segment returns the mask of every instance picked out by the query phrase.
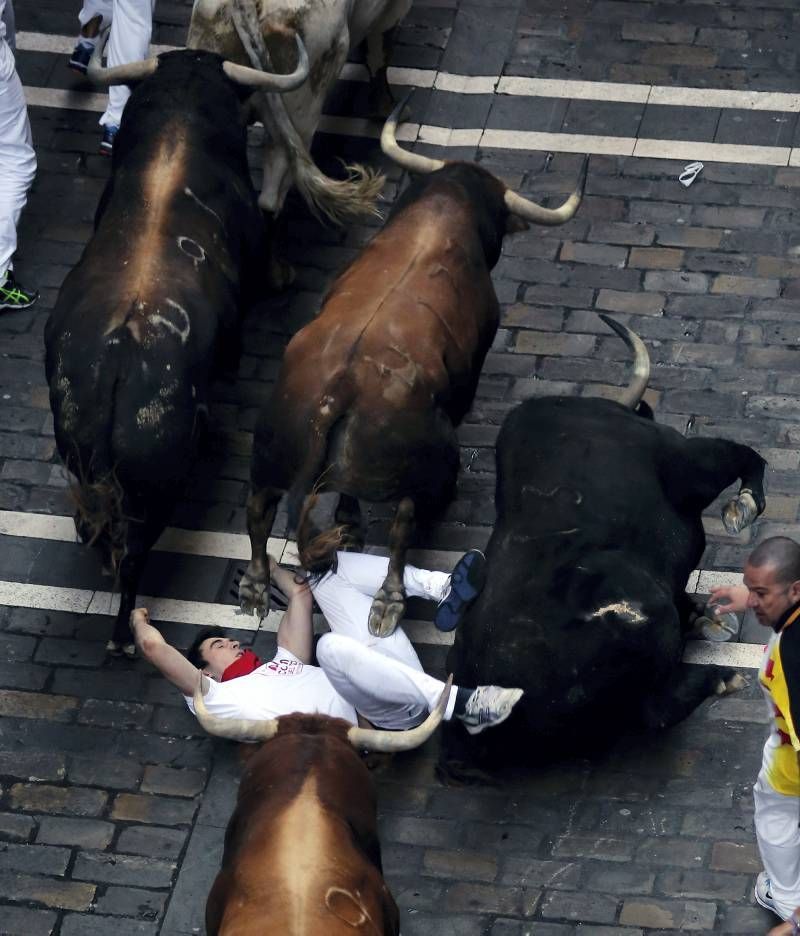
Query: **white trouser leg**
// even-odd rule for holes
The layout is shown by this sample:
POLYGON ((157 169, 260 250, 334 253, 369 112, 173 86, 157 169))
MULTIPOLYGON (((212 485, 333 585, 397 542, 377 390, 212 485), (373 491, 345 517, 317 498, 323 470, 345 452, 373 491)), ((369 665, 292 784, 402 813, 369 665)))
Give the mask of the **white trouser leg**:
MULTIPOLYGON (((388 655, 377 652, 354 639, 340 634, 332 633, 321 636, 317 648, 317 660, 337 692, 361 714, 376 726, 396 730, 403 730, 419 724, 436 704, 446 684, 426 674, 419 668, 412 667, 388 655)), ((456 699, 456 687, 452 687, 445 714, 445 720, 451 718, 456 699)))
MULTIPOLYGON (((346 635, 381 654, 395 658, 420 671, 422 667, 415 650, 402 628, 398 628, 390 637, 382 638, 371 635, 368 628, 368 620, 373 597, 385 578, 388 567, 388 559, 359 553, 338 553, 338 572, 328 574, 312 585, 312 592, 333 633, 346 635)), ((445 573, 427 571, 406 565, 404 582, 408 594, 418 597, 440 598, 449 578, 445 573)))
POLYGON ((36 160, 31 138, 31 132, 22 85, 16 71, 13 55, 4 40, 0 40, 0 283, 4 280, 17 246, 17 236, 16 231, 19 218, 27 199, 27 194, 36 172, 36 160))
MULTIPOLYGON (((112 18, 112 0, 84 0, 84 2, 78 16, 81 27, 84 26, 98 15, 102 17, 100 28, 101 30, 105 29, 111 24, 112 18)), ((91 39, 87 41, 95 41, 91 39)))
MULTIPOLYGON (((107 64, 111 67, 145 59, 148 54, 152 30, 152 17, 155 0, 113 0, 113 16, 109 41, 107 47, 107 64)), ((100 120, 101 125, 119 126, 123 111, 131 92, 127 85, 112 85, 109 89, 109 105, 100 120)))
POLYGON ((762 862, 771 882, 770 890, 781 919, 787 919, 800 903, 800 830, 798 824, 800 817, 800 797, 781 794, 774 790, 767 780, 762 769, 753 788, 755 811, 754 820, 757 839, 762 862))

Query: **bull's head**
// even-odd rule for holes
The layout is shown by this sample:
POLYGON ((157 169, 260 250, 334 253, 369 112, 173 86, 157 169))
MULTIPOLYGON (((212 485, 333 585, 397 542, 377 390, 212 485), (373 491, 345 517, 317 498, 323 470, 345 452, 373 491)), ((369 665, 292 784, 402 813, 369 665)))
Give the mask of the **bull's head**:
MULTIPOLYGON (((225 60, 222 64, 222 70, 232 81, 254 91, 259 90, 282 93, 294 90, 305 81, 309 73, 309 62, 305 47, 299 34, 295 34, 298 54, 298 62, 294 72, 287 74, 280 74, 262 71, 225 60)), ((105 42, 97 42, 87 72, 87 77, 97 85, 105 87, 118 84, 130 84, 143 80, 153 74, 158 66, 158 58, 155 57, 110 68, 102 67, 102 55, 105 42)))
MULTIPOLYGON (((448 679, 436 706, 421 725, 405 731, 389 731, 351 726, 347 732, 348 741, 358 750, 392 753, 410 750, 420 746, 431 737, 443 718, 452 685, 452 674, 448 679)), ((195 711, 200 724, 209 734, 242 742, 257 742, 271 740, 278 732, 280 719, 257 720, 222 718, 210 714, 204 704, 202 689, 205 676, 201 676, 193 698, 195 711)))
MULTIPOLYGON (((511 214, 533 223, 552 226, 563 224, 572 218, 580 205, 587 176, 588 156, 584 161, 576 187, 568 199, 558 209, 548 209, 506 188, 504 196, 505 204, 511 214)), ((446 161, 428 157, 402 149, 397 142, 396 130, 399 117, 412 93, 411 91, 395 108, 385 123, 381 136, 381 148, 386 155, 399 165, 409 171, 420 174, 432 173, 447 165, 446 161)))

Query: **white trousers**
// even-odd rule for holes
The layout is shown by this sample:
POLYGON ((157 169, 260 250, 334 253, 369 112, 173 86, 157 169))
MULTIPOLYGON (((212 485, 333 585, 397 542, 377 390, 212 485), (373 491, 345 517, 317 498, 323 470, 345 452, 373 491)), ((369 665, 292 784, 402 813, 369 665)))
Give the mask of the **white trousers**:
POLYGON ((4 39, 0 39, 0 283, 4 280, 17 246, 17 225, 36 171, 36 159, 32 144, 31 132, 22 85, 16 70, 13 54, 4 39))
MULTIPOLYGON (((368 632, 368 619, 373 597, 385 579, 388 568, 388 559, 359 553, 338 553, 338 572, 328 574, 312 585, 312 592, 330 627, 332 633, 321 636, 317 648, 317 659, 332 685, 360 714, 379 727, 401 731, 419 724, 438 701, 445 687, 443 682, 425 674, 416 652, 406 634, 399 628, 388 638, 378 638, 368 632)), ((445 573, 424 570, 406 565, 403 583, 409 596, 441 600, 450 577, 445 573)), ((452 687, 444 718, 452 717, 457 687, 452 687)))
POLYGON ((762 768, 753 789, 755 810, 754 821, 757 840, 763 865, 771 882, 770 890, 777 911, 783 920, 788 919, 796 907, 800 906, 800 797, 782 794, 774 790, 767 780, 762 768))
MULTIPOLYGON (((148 53, 152 30, 152 22, 155 0, 85 0, 78 16, 82 27, 99 14, 102 18, 101 30, 111 25, 109 40, 106 49, 108 67, 112 67, 146 59, 148 53)), ((114 85, 109 87, 109 104, 99 122, 101 126, 119 126, 123 111, 131 92, 126 85, 114 85)))

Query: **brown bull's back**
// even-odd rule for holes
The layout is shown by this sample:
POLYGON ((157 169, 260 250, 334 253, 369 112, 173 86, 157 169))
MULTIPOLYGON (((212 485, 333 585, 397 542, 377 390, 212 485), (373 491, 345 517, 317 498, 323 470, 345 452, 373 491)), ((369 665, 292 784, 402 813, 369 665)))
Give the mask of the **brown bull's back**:
POLYGON ((361 401, 379 401, 398 408, 429 408, 432 397, 472 368, 477 351, 496 328, 497 308, 484 255, 466 202, 438 193, 409 206, 384 229, 336 281, 318 317, 298 333, 289 345, 281 377, 288 397, 297 401, 321 398, 329 385, 343 379, 357 388, 361 401))
POLYGON ((397 917, 397 910, 376 863, 376 820, 374 799, 367 770, 347 741, 335 736, 292 734, 269 741, 252 758, 243 777, 238 803, 228 831, 223 866, 209 898, 207 923, 210 936, 352 936, 353 931, 395 936, 398 926, 384 923, 397 917))

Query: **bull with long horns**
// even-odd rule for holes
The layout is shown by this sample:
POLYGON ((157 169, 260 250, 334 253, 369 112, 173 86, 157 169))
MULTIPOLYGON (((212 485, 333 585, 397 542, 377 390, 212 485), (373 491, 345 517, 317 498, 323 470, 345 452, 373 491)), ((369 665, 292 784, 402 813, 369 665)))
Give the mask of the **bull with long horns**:
POLYGON ((354 516, 358 500, 400 502, 389 534, 390 562, 387 578, 374 599, 369 630, 380 637, 392 634, 404 612, 403 568, 415 519, 431 520, 453 497, 459 466, 459 452, 455 429, 471 406, 482 364, 499 325, 499 306, 489 273, 499 259, 504 235, 525 229, 528 224, 560 225, 572 218, 581 201, 587 164, 573 194, 557 209, 544 208, 515 193, 485 169, 466 162, 447 163, 401 150, 394 135, 402 102, 387 122, 382 135, 383 151, 403 167, 422 175, 401 195, 385 227, 333 285, 317 318, 295 335, 287 349, 272 397, 261 415, 255 434, 247 515, 252 554, 238 591, 242 609, 265 614, 268 609, 270 581, 265 548, 282 491, 289 491, 290 519, 297 520, 301 562, 308 570, 321 571, 330 567, 349 534, 347 527, 313 517, 311 488, 343 495, 354 516))
POLYGON ((292 75, 269 74, 226 61, 214 53, 182 50, 117 68, 102 69, 99 44, 88 74, 98 84, 135 84, 115 142, 112 172, 97 209, 94 233, 76 267, 67 275, 45 331, 46 369, 58 451, 75 480, 76 527, 81 539, 100 548, 106 565, 116 575, 123 594, 109 651, 135 653, 128 622, 148 552, 163 530, 184 481, 207 408, 209 382, 216 365, 231 369, 238 359, 240 314, 247 294, 246 270, 257 270, 263 244, 262 220, 247 165, 244 105, 255 88, 281 92, 298 86, 308 75, 308 60, 298 41, 298 64, 292 75))

